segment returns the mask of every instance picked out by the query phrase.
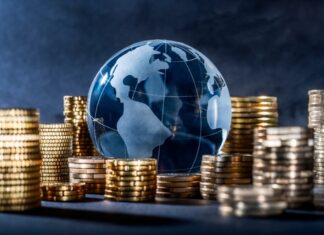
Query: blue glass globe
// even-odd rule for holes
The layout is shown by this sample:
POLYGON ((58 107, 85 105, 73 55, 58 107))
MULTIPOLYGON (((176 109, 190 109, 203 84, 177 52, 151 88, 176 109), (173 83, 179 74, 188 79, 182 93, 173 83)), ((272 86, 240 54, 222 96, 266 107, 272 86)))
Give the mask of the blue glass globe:
POLYGON ((212 62, 200 52, 189 46, 178 42, 166 40, 150 40, 134 44, 116 53, 100 69, 91 86, 88 96, 88 125, 91 137, 97 149, 103 156, 123 158, 143 158, 152 157, 157 159, 159 172, 199 172, 202 154, 216 154, 225 142, 230 126, 231 118, 231 107, 229 91, 221 74, 212 62))

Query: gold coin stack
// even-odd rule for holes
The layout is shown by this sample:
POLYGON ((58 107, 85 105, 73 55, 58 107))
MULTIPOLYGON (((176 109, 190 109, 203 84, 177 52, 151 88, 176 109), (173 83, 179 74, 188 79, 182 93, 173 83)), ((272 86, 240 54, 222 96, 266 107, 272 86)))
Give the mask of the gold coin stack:
POLYGON ((70 180, 71 183, 85 183, 86 187, 86 192, 90 194, 104 194, 105 188, 105 177, 106 173, 105 160, 103 157, 85 156, 80 157, 73 157, 68 159, 69 164, 70 180))
POLYGON ((50 201, 65 202, 77 201, 81 201, 85 199, 86 188, 84 183, 54 183, 52 184, 43 185, 42 184, 41 189, 42 200, 50 201))
POLYGON ((220 204, 219 209, 220 213, 224 216, 234 215, 240 217, 247 216, 260 217, 269 216, 273 216, 282 214, 287 207, 287 203, 284 195, 282 191, 274 189, 270 186, 254 186, 220 186, 218 189, 218 201, 220 204))
POLYGON ((313 128, 317 127, 319 125, 324 125, 324 90, 310 90, 308 93, 309 97, 308 112, 309 112, 308 121, 308 127, 313 128))
POLYGON ((169 198, 175 199, 196 198, 201 198, 199 184, 200 186, 201 175, 197 173, 168 173, 164 174, 159 174, 157 177, 157 189, 156 198, 160 199, 169 198))
POLYGON ((309 203, 312 199, 313 177, 313 149, 311 141, 312 135, 309 129, 300 127, 280 127, 276 128, 266 128, 266 138, 262 141, 263 149, 259 148, 254 154, 253 179, 253 184, 259 186, 266 185, 270 185, 274 188, 281 189, 285 191, 288 207, 293 208, 299 207, 309 203))
POLYGON ((248 97, 231 97, 232 109, 232 118, 231 129, 228 137, 222 149, 223 153, 241 153, 252 154, 253 150, 253 132, 254 128, 260 127, 264 128, 278 125, 278 115, 277 98, 269 96, 260 96, 252 97, 246 96, 248 97))
POLYGON ((138 202, 142 202, 153 201, 155 197, 156 189, 157 165, 157 161, 154 159, 149 158, 145 159, 110 159, 106 160, 106 180, 105 199, 116 201, 138 202))
POLYGON ((0 211, 23 211, 35 208, 40 207, 41 198, 40 195, 40 175, 41 157, 39 147, 39 112, 35 109, 0 109, 0 211))
POLYGON ((93 144, 88 130, 87 121, 87 96, 64 96, 64 109, 65 123, 70 123, 73 127, 73 156, 97 156, 99 155, 96 150, 93 144))
POLYGON ((221 154, 219 155, 204 155, 202 160, 201 171, 201 177, 200 190, 204 199, 216 199, 217 191, 218 186, 223 185, 237 185, 252 184, 252 173, 253 159, 252 155, 244 154, 233 154, 229 155, 225 154, 221 154))
POLYGON ((68 158, 72 156, 72 126, 69 124, 58 124, 40 124, 40 148, 42 159, 41 174, 41 178, 42 184, 56 183, 61 182, 68 182, 68 158))

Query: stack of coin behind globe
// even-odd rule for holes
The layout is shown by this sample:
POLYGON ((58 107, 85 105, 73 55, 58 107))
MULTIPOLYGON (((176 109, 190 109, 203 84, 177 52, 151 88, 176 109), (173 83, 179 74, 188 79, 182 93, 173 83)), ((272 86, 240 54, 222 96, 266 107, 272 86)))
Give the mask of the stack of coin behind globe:
POLYGON ((60 123, 56 124, 40 124, 40 148, 42 157, 41 178, 42 184, 46 184, 58 182, 68 182, 68 158, 72 156, 72 126, 69 124, 60 123))
POLYGON ((218 187, 218 202, 220 203, 219 210, 221 214, 225 216, 229 215, 242 216, 272 216, 282 214, 287 207, 287 204, 284 193, 280 190, 273 189, 271 186, 254 186, 222 186, 218 187))
POLYGON ((314 191, 313 193, 314 199, 313 201, 315 206, 320 207, 324 207, 324 125, 317 125, 314 129, 314 191))
POLYGON ((285 191, 288 207, 293 208, 299 207, 310 203, 312 199, 313 175, 313 147, 311 146, 312 134, 309 129, 300 127, 280 127, 276 128, 266 128, 266 138, 262 142, 263 148, 254 151, 253 181, 255 185, 270 185, 275 188, 282 189, 285 191))
POLYGON ((80 201, 85 199, 86 188, 84 183, 52 183, 54 184, 42 185, 41 189, 42 199, 42 200, 53 201, 65 202, 76 201, 80 201))
POLYGON ((41 157, 39 149, 39 112, 34 109, 0 109, 0 211, 23 211, 35 208, 40 206, 40 173, 41 157))
POLYGON ((157 188, 156 197, 157 199, 170 198, 174 199, 195 198, 201 198, 199 184, 200 186, 201 175, 197 173, 167 173, 163 174, 159 174, 157 177, 157 188))
POLYGON ((311 90, 308 92, 309 96, 309 100, 308 109, 309 113, 308 120, 308 125, 310 128, 314 128, 314 185, 313 198, 314 206, 324 208, 324 90, 311 90))
POLYGON ((237 185, 252 184, 252 170, 253 160, 252 155, 244 154, 221 154, 216 156, 210 155, 204 155, 202 160, 201 173, 201 177, 200 190, 204 199, 209 199, 213 198, 216 199, 217 189, 219 185, 237 185))
POLYGON ((157 161, 154 159, 148 158, 146 159, 110 159, 106 160, 106 180, 105 199, 116 201, 141 202, 153 201, 155 197, 156 189, 157 165, 157 161))
POLYGON ((228 153, 243 153, 252 154, 253 150, 253 132, 254 128, 261 127, 266 128, 264 127, 278 126, 278 115, 277 98, 268 96, 260 96, 252 97, 246 96, 248 97, 231 97, 232 107, 232 118, 231 129, 228 137, 222 149, 223 152, 228 153))
POLYGON ((313 128, 317 127, 319 125, 324 125, 324 90, 311 90, 308 92, 309 96, 309 100, 308 109, 309 113, 308 120, 308 127, 313 128))
POLYGON ((88 131, 87 120, 87 96, 64 96, 64 109, 65 123, 70 123, 73 127, 73 156, 97 156, 99 155, 96 150, 93 144, 88 131))
POLYGON ((90 194, 104 194, 105 188, 105 172, 106 174, 105 159, 102 157, 98 157, 90 156, 88 157, 84 156, 79 157, 73 157, 68 159, 69 163, 70 181, 72 183, 86 183, 86 192, 90 194))

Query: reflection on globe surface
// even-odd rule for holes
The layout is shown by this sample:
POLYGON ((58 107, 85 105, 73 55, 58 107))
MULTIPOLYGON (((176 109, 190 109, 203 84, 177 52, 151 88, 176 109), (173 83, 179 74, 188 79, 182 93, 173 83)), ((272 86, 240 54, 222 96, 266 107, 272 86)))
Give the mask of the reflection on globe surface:
POLYGON ((165 40, 150 40, 134 44, 118 52, 107 61, 97 74, 90 89, 88 97, 88 125, 91 136, 99 152, 106 157, 131 158, 140 158, 153 157, 158 160, 159 172, 194 172, 199 171, 202 154, 217 154, 226 139, 230 127, 231 117, 231 108, 229 92, 223 77, 215 66, 206 56, 189 46, 182 43, 165 40))

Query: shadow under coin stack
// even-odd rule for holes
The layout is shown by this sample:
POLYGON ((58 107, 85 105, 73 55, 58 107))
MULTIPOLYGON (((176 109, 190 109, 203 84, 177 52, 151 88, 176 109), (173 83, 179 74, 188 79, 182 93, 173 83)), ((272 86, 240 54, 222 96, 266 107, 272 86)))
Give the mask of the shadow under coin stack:
POLYGON ((60 124, 40 124, 40 147, 42 159, 41 174, 41 181, 43 185, 60 182, 68 182, 68 173, 69 175, 68 166, 68 158, 72 156, 72 126, 68 124, 60 124))
POLYGON ((0 109, 0 211, 23 211, 39 207, 41 203, 40 186, 40 175, 41 157, 39 147, 39 112, 34 109, 0 109))
POLYGON ((252 184, 252 170, 253 160, 252 155, 244 154, 221 154, 216 156, 210 155, 204 155, 203 157, 201 169, 201 177, 200 190, 204 199, 209 199, 217 194, 217 188, 221 185, 237 185, 252 184), (207 195, 203 194, 205 193, 210 193, 207 195))
POLYGON ((159 174, 157 177, 157 188, 156 199, 163 199, 170 198, 174 199, 195 198, 201 198, 199 186, 200 185, 201 175, 197 173, 168 173, 164 174, 159 174))
POLYGON ((73 156, 97 156, 99 155, 96 150, 93 144, 88 130, 87 121, 87 96, 64 96, 64 111, 65 123, 70 123, 73 127, 73 156))
POLYGON ((110 159, 106 160, 106 180, 105 199, 116 201, 138 202, 142 202, 153 201, 155 197, 156 192, 157 168, 157 161, 154 159, 149 158, 145 159, 110 159))
POLYGON ((269 185, 276 189, 280 189, 284 190, 289 208, 296 208, 310 203, 312 199, 313 175, 313 149, 311 141, 312 134, 309 129, 300 127, 280 127, 276 128, 266 128, 266 137, 262 142, 263 148, 254 152, 253 181, 256 186, 269 185))
POLYGON ((106 169, 105 164, 105 160, 103 157, 81 156, 83 157, 73 157, 68 159, 69 163, 70 181, 72 183, 85 183, 86 187, 86 193, 91 194, 104 194, 105 190, 105 177, 106 169))
POLYGON ((287 202, 286 202, 284 193, 280 190, 273 189, 271 186, 250 186, 236 186, 232 187, 228 186, 220 186, 218 189, 218 202, 220 203, 219 208, 220 213, 224 216, 234 215, 239 217, 248 216, 256 216, 258 217, 278 215, 282 214, 287 207, 287 202))
POLYGON ((309 96, 309 101, 308 108, 309 114, 308 121, 308 125, 310 128, 314 128, 314 179, 313 202, 316 207, 324 208, 324 90, 312 90, 308 92, 309 96))
POLYGON ((86 191, 84 183, 53 183, 55 184, 43 185, 41 188, 42 200, 53 201, 61 202, 80 201, 84 200, 86 191))
POLYGON ((231 129, 228 137, 222 149, 223 153, 241 153, 252 154, 254 145, 253 144, 253 132, 254 128, 260 127, 264 128, 278 125, 278 115, 277 98, 268 96, 260 96, 252 97, 246 96, 248 97, 231 97, 232 109, 232 118, 231 129))

